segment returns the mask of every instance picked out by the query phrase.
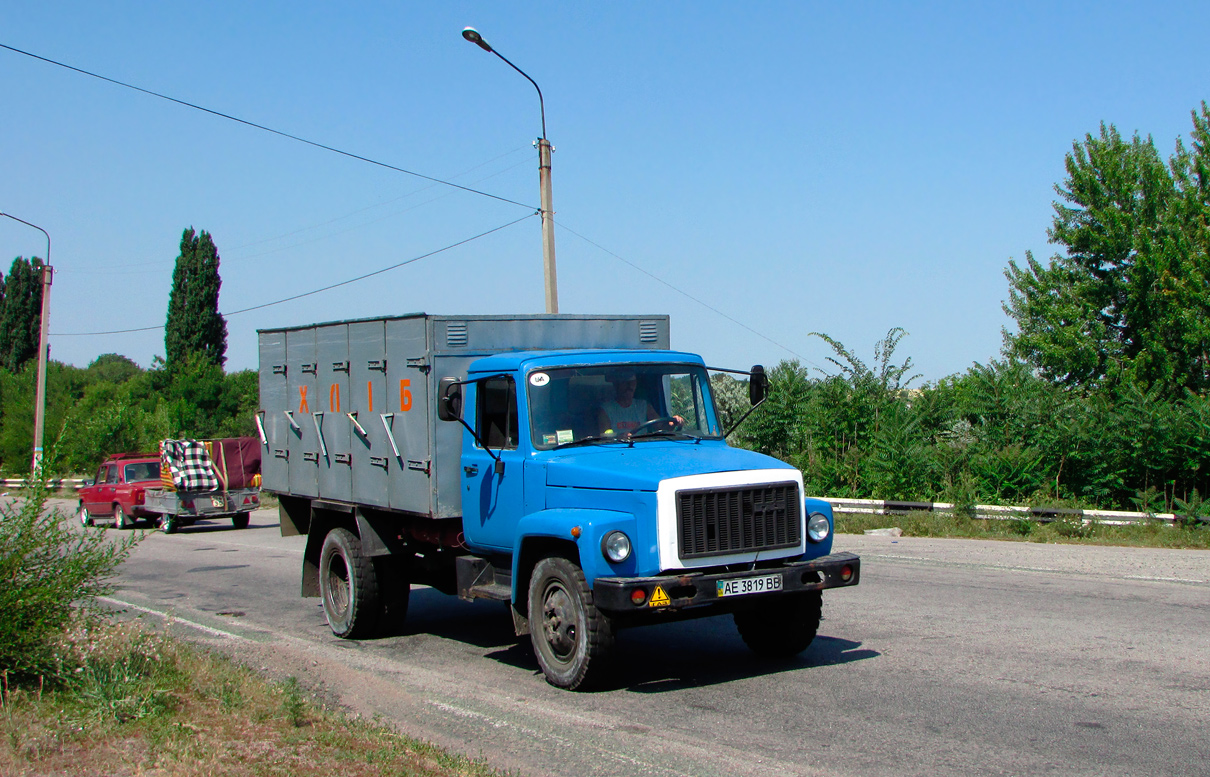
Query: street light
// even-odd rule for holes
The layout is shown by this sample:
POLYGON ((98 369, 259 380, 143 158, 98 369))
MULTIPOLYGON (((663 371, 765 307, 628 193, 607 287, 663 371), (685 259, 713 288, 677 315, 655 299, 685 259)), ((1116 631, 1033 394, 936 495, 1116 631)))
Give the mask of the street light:
POLYGON ((47 249, 46 260, 42 273, 41 317, 40 322, 33 450, 31 473, 35 476, 41 478, 40 468, 43 456, 43 435, 45 415, 46 375, 48 352, 49 302, 51 285, 53 281, 53 268, 50 263, 51 240, 49 234, 41 227, 1 211, 0 215, 39 230, 47 237, 47 249))
POLYGON ((494 49, 485 41, 478 31, 471 27, 466 27, 462 32, 463 38, 488 52, 494 54, 533 84, 539 96, 542 126, 542 134, 538 141, 543 249, 546 313, 558 313, 556 269, 553 224, 553 213, 551 179, 551 145, 546 136, 544 103, 541 91, 537 84, 531 77, 494 49))

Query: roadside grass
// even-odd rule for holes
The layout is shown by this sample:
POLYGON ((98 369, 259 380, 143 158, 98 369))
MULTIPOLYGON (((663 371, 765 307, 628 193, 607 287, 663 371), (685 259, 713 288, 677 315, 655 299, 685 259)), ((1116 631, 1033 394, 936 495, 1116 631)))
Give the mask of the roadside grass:
POLYGON ((0 673, 0 774, 17 776, 122 774, 223 775, 235 777, 334 775, 415 775, 419 777, 482 777, 503 774, 480 761, 448 753, 435 746, 315 703, 293 677, 282 684, 271 682, 226 657, 148 629, 137 623, 81 616, 55 646, 62 680, 44 686, 36 680, 17 687, 7 673, 0 673))
POLYGON ((952 513, 917 511, 902 515, 883 515, 835 513, 835 531, 839 533, 862 534, 865 530, 896 527, 902 530, 904 537, 966 538, 1093 545, 1128 546, 1179 549, 1210 549, 1210 525, 1176 525, 1156 520, 1141 524, 1121 526, 1081 520, 1077 517, 1061 517, 1045 522, 1027 518, 1001 519, 980 519, 952 513))

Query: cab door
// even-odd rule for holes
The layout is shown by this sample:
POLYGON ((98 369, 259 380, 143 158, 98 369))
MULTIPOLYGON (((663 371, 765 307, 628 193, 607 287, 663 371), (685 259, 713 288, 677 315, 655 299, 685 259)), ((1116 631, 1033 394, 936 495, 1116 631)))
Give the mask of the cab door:
POLYGON ((509 551, 513 548, 516 526, 523 510, 523 472, 525 455, 519 444, 519 422, 516 383, 511 376, 499 376, 468 385, 468 398, 474 410, 474 426, 486 448, 468 434, 464 442, 461 460, 463 492, 462 502, 464 535, 472 546, 509 551), (497 457, 502 464, 502 472, 496 462, 497 457))

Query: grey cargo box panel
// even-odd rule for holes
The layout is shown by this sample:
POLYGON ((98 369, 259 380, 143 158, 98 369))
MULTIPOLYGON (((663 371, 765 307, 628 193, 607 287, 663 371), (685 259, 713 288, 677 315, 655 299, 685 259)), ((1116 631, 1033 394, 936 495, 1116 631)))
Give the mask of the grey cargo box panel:
POLYGON ((445 376, 466 377, 468 366, 477 358, 507 351, 597 348, 667 349, 671 346, 668 316, 531 315, 527 316, 443 316, 413 315, 362 319, 259 331, 263 489, 273 492, 377 507, 432 517, 461 516, 460 469, 462 425, 437 421, 434 404, 438 379, 445 376))

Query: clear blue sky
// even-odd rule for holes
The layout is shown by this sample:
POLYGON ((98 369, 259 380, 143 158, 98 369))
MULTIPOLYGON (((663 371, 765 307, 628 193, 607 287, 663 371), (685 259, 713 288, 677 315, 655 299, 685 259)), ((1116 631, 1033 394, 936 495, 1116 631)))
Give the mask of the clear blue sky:
MULTIPOLYGON (((702 353, 712 365, 739 367, 797 357, 826 368, 830 350, 809 332, 825 332, 870 361, 874 344, 893 326, 909 331, 899 348, 930 381, 999 356, 1008 258, 1054 253, 1045 236, 1066 151, 1103 120, 1154 138, 1165 156, 1190 128, 1189 111, 1210 97, 1209 4, 1121 2, 931 3, 561 3, 47 2, 0 5, 0 43, 387 163, 538 207, 538 102, 532 86, 498 59, 461 39, 468 24, 539 83, 545 96, 558 224, 556 235, 561 310, 570 313, 668 313, 674 347, 702 353)), ((232 311, 296 294, 426 254, 527 215, 529 210, 325 152, 0 49, 0 209, 45 228, 53 237, 52 358, 84 366, 101 353, 120 352, 147 366, 163 349, 162 331, 92 337, 66 334, 162 325, 181 233, 188 226, 212 232, 222 259, 221 310, 232 311)), ((381 314, 542 312, 541 226, 532 218, 480 240, 335 291, 229 318, 229 369, 256 366, 256 329, 381 314)), ((15 257, 45 254, 42 233, 0 218, 0 270, 15 257)))

